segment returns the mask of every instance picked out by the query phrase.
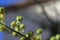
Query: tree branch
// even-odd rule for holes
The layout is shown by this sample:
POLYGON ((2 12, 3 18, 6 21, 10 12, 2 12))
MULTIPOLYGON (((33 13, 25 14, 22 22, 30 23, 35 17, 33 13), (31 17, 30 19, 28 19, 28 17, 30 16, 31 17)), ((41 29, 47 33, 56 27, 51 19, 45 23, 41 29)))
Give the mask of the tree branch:
POLYGON ((6 28, 7 28, 12 31, 13 31, 22 36, 26 38, 26 36, 12 29, 6 25, 0 22, 0 24, 2 24, 6 26, 6 28))

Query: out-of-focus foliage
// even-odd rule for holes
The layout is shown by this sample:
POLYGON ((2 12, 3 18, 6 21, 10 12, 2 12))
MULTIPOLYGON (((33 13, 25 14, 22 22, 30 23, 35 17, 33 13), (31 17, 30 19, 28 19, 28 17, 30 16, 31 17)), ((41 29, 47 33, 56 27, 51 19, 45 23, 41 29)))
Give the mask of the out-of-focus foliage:
POLYGON ((5 14, 4 16, 5 12, 5 11, 4 7, 0 7, 0 31, 4 31, 6 29, 5 25, 2 25, 5 24, 4 20, 5 14), (3 24, 1 24, 2 22, 3 24))
POLYGON ((60 40, 60 34, 55 35, 57 36, 53 36, 49 39, 52 40, 60 40))

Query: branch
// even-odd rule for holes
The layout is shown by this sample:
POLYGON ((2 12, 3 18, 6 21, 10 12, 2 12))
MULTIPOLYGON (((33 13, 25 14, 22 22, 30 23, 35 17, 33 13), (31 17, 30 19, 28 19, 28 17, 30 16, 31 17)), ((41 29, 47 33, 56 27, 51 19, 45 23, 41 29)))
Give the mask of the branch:
POLYGON ((46 13, 46 12, 42 3, 40 3, 41 7, 43 11, 43 13, 50 22, 53 22, 48 16, 46 13))
POLYGON ((12 31, 13 31, 22 36, 26 38, 26 36, 12 29, 6 25, 0 22, 0 24, 2 24, 6 26, 6 28, 7 28, 12 31))

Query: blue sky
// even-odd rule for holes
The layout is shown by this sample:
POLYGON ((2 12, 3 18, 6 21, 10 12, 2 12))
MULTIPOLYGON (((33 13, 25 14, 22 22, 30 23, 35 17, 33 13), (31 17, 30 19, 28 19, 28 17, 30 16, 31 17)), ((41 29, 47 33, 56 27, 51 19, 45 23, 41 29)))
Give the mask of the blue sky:
POLYGON ((17 3, 22 3, 26 1, 27 0, 0 0, 0 6, 6 6, 15 5, 17 3))
POLYGON ((3 40, 3 34, 4 36, 3 32, 0 32, 0 40, 3 40))

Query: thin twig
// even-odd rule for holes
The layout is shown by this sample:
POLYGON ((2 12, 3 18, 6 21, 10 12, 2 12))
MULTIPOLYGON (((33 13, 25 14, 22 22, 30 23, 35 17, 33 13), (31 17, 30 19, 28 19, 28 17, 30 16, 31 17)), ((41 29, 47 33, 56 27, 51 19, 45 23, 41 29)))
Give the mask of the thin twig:
POLYGON ((12 29, 6 25, 0 22, 0 24, 2 24, 6 26, 6 28, 7 28, 12 31, 15 32, 20 35, 26 38, 26 36, 12 29))

